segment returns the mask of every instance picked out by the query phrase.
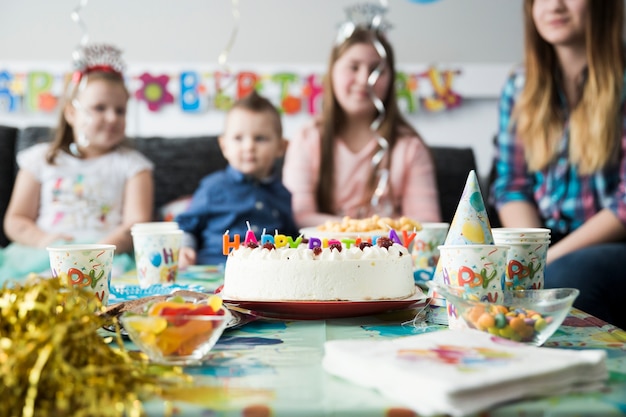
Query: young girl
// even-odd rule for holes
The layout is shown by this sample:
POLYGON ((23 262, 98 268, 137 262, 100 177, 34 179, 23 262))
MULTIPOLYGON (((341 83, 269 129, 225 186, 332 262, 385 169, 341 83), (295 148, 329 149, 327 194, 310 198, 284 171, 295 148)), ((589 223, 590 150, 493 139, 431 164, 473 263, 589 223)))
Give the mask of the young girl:
POLYGON ((623 272, 626 247, 626 138, 624 130, 625 65, 622 38, 624 0, 571 0, 565 1, 525 0, 524 5, 526 35, 524 67, 512 75, 504 87, 500 105, 500 121, 495 164, 497 175, 492 188, 502 225, 509 227, 549 227, 552 231, 552 244, 549 250, 545 275, 546 287, 576 287, 582 291, 574 306, 626 328, 626 310, 622 306, 626 285, 623 272))
POLYGON ((337 221, 343 216, 362 218, 375 214, 392 217, 407 216, 417 220, 433 222, 441 221, 433 160, 427 147, 417 133, 401 116, 397 103, 394 83, 395 67, 393 50, 381 31, 368 25, 356 25, 352 33, 333 47, 324 83, 323 114, 303 127, 290 141, 284 164, 283 181, 292 194, 294 216, 298 227, 316 226, 328 221, 337 221), (371 93, 384 105, 383 119, 376 131, 372 129, 372 123, 382 114, 372 98, 371 93), (382 62, 386 63, 370 93, 369 76, 382 62), (386 60, 376 49, 377 42, 385 50, 386 60), (388 173, 388 182, 380 182, 380 176, 388 173), (384 156, 381 162, 376 165, 376 158, 384 156))
POLYGON ((53 243, 106 243, 116 245, 116 254, 132 251, 132 242, 129 230, 134 223, 149 221, 152 215, 153 195, 152 163, 138 152, 124 146, 127 102, 129 95, 124 83, 118 49, 95 44, 83 52, 86 64, 76 72, 52 142, 35 145, 19 153, 17 159, 20 166, 4 221, 5 234, 14 242, 0 255, 0 278, 17 277, 29 272, 38 272, 49 269, 45 247, 53 243), (40 248, 36 252, 25 248, 40 248), (28 252, 28 257, 18 256, 28 252))

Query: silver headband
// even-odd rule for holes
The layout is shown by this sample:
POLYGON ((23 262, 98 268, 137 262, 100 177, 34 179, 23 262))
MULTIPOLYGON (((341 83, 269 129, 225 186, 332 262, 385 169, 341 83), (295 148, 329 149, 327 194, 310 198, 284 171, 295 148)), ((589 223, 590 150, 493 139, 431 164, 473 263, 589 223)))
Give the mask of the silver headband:
POLYGON ((383 18, 388 9, 381 5, 368 3, 357 4, 346 9, 346 21, 340 24, 336 39, 336 44, 341 44, 352 35, 357 28, 381 32, 385 32, 392 26, 383 18))

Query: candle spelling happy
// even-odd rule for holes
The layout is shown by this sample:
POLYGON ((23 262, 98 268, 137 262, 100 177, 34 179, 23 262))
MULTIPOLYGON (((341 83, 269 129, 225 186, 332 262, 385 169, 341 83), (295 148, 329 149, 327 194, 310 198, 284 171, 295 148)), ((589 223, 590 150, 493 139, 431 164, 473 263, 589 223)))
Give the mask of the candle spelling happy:
MULTIPOLYGON (((374 236, 365 240, 359 237, 355 238, 332 239, 312 237, 308 238, 308 248, 312 249, 316 247, 326 248, 335 243, 345 245, 348 249, 353 245, 359 245, 361 242, 366 241, 375 244, 377 239, 382 236, 374 236)), ((263 245, 267 243, 273 244, 276 248, 288 246, 294 249, 303 242, 303 236, 298 236, 295 240, 290 236, 280 234, 276 230, 274 235, 267 234, 264 228, 260 238, 260 244, 263 245)), ((242 245, 241 237, 237 234, 230 235, 228 229, 223 236, 223 254, 228 255, 231 249, 237 249, 242 245)), ((402 239, 394 229, 390 229, 388 236, 393 242, 399 244, 408 248, 410 244, 416 236, 415 232, 402 231, 402 239)), ((250 243, 259 243, 253 231, 250 227, 249 222, 243 244, 247 245, 250 243)))

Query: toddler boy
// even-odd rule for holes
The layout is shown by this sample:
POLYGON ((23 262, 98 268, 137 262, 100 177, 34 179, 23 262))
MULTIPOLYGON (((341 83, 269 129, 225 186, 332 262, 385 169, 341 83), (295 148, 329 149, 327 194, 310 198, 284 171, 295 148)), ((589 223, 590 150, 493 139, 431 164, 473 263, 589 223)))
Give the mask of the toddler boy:
POLYGON ((285 155, 287 142, 282 135, 281 116, 270 101, 254 92, 236 102, 227 114, 224 133, 218 138, 220 149, 229 164, 226 169, 210 174, 203 179, 194 194, 188 209, 176 218, 185 235, 179 257, 179 266, 183 268, 192 264, 214 265, 226 262, 222 247, 224 231, 229 230, 229 234, 245 236, 248 221, 256 236, 260 236, 264 229, 271 234, 276 230, 285 235, 297 236, 297 229, 292 215, 291 194, 282 183, 276 161, 285 155))

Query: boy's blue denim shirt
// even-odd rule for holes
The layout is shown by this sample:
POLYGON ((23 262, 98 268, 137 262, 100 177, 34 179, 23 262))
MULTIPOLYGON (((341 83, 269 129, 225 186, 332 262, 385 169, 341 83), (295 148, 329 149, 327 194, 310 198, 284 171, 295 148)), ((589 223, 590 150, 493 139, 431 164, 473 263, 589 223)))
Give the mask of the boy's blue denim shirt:
POLYGON ((229 165, 226 169, 211 174, 202 179, 198 188, 195 192, 189 207, 185 212, 176 217, 181 229, 186 232, 184 245, 196 247, 197 253, 197 265, 216 265, 225 262, 226 258, 223 254, 223 235, 228 229, 230 236, 238 234, 243 238, 248 229, 247 221, 259 239, 264 229, 273 234, 276 230, 285 235, 296 237, 298 233, 293 217, 291 202, 291 194, 282 183, 279 175, 275 174, 262 181, 246 176, 229 165))

